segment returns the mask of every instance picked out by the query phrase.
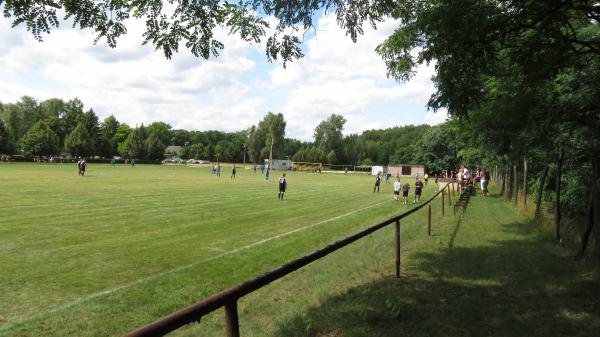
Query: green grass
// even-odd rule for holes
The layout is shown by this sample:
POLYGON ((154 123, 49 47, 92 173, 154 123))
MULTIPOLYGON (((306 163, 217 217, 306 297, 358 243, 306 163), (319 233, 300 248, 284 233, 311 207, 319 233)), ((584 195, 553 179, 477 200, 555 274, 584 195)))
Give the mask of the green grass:
MULTIPOLYGON (((236 180, 230 180, 228 168, 220 179, 211 175, 209 169, 180 166, 129 166, 89 165, 85 178, 77 176, 74 164, 2 164, 0 168, 0 286, 0 336, 102 336, 119 335, 309 252, 410 207, 391 200, 391 186, 383 184, 381 193, 372 193, 373 177, 358 175, 288 173, 289 188, 284 201, 277 200, 276 174, 266 183, 259 174, 241 170, 236 180)), ((314 304, 314 297, 339 292, 354 284, 362 284, 378 273, 365 275, 347 255, 335 253, 328 263, 343 261, 344 267, 319 270, 318 265, 310 268, 318 279, 307 281, 291 276, 275 284, 284 284, 283 289, 268 287, 263 290, 271 295, 281 292, 281 297, 273 302, 241 303, 241 317, 251 311, 256 318, 245 323, 248 333, 258 335, 276 333, 278 322, 314 304), (353 270, 354 281, 339 287, 329 285, 347 270, 353 270), (298 292, 303 286, 315 289, 314 294, 305 296, 308 291, 298 292), (273 309, 282 311, 280 316, 272 314, 273 309)), ((389 243, 371 241, 382 233, 365 240, 348 251, 357 251, 359 256, 372 250, 391 252, 389 243)), ((182 330, 179 335, 200 327, 206 334, 222 335, 219 311, 196 327, 182 330)), ((435 192, 431 183, 424 192, 424 199, 435 192)), ((265 296, 252 294, 249 299, 265 296)), ((293 275, 304 275, 304 270, 293 275)))

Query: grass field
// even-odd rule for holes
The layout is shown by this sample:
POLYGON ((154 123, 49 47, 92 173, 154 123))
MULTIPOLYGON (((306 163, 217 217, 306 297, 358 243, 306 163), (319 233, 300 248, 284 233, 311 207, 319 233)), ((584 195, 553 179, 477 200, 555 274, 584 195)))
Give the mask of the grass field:
MULTIPOLYGON (((74 164, 2 164, 0 168, 0 285, 0 336, 107 336, 118 335, 204 298, 213 293, 255 276, 410 207, 392 201, 391 186, 383 183, 381 193, 372 193, 373 177, 364 175, 288 173, 288 190, 284 201, 277 200, 276 172, 268 183, 258 174, 239 169, 236 180, 230 179, 228 168, 219 179, 206 168, 179 166, 130 166, 89 165, 85 178, 79 177, 74 164)), ((321 279, 311 285, 315 294, 301 296, 292 289, 284 290, 279 302, 281 317, 266 310, 274 303, 264 302, 241 304, 241 318, 251 311, 255 317, 242 323, 246 333, 257 336, 275 333, 277 322, 318 301, 318 297, 330 292, 340 291, 371 277, 350 264, 320 271, 311 268, 321 279), (335 278, 339 272, 346 280, 340 282, 335 278)), ((198 326, 177 333, 182 335, 199 328, 205 335, 222 335, 220 312, 198 326)), ((372 237, 353 249, 374 249, 388 251, 390 270, 393 264, 393 250, 372 237)), ((346 264, 348 257, 335 253, 330 263, 346 264)), ((431 182, 425 189, 423 200, 432 194, 436 189, 431 182)), ((419 231, 406 223, 403 235, 419 231)), ((305 281, 292 279, 288 286, 296 287, 305 281)), ((364 251, 358 250, 357 262, 364 251)))

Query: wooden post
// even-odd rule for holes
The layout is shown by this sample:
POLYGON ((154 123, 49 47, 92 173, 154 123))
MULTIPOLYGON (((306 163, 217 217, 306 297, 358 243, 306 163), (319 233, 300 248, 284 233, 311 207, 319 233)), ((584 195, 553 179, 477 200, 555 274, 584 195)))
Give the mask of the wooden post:
POLYGON ((449 187, 447 184, 446 188, 448 192, 449 207, 450 206, 452 205, 451 200, 451 192, 449 187))
POLYGON ((555 212, 555 240, 560 242, 562 240, 560 231, 561 215, 561 205, 560 201, 561 185, 562 161, 563 161, 564 151, 562 146, 559 151, 559 154, 557 158, 556 184, 556 189, 555 212))
POLYGON ((444 209, 445 204, 444 193, 444 189, 443 189, 441 194, 442 196, 441 201, 442 199, 442 216, 446 215, 445 214, 444 209))
POLYGON ((428 205, 428 235, 431 236, 431 205, 428 205))
POLYGON ((229 302, 225 307, 225 320, 227 333, 227 337, 240 337, 239 328, 239 323, 237 307, 237 302, 229 302))
POLYGON ((513 189, 512 193, 514 196, 514 202, 515 208, 517 205, 518 189, 517 170, 517 165, 513 165, 513 170, 514 174, 513 179, 513 189))
POLYGON ((523 181, 523 207, 526 211, 527 207, 527 195, 528 191, 527 184, 527 159, 528 158, 524 157, 524 162, 523 181))
POLYGON ((400 247, 401 242, 400 239, 400 222, 398 218, 395 222, 395 234, 396 262, 396 278, 400 278, 400 266, 401 268, 400 261, 401 256, 400 247))

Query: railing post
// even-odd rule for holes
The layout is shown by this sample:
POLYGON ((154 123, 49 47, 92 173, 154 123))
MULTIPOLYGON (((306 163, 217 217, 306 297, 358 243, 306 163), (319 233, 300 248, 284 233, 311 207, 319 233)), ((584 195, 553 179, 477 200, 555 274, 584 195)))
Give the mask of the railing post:
POLYGON ((227 333, 227 337, 240 337, 239 328, 239 324, 237 306, 237 301, 233 301, 225 305, 225 320, 227 333))
POLYGON ((444 190, 443 188, 441 195, 442 195, 441 201, 442 199, 442 215, 443 217, 445 212, 444 206, 445 208, 444 190))
POLYGON ((448 190, 448 194, 449 206, 453 205, 452 204, 451 199, 451 193, 450 188, 447 184, 446 188, 447 187, 446 189, 448 190))
POLYGON ((400 278, 400 257, 401 259, 400 246, 401 243, 400 238, 400 220, 396 218, 395 225, 395 235, 396 263, 396 278, 400 278))
POLYGON ((428 205, 428 235, 431 236, 431 205, 428 205))

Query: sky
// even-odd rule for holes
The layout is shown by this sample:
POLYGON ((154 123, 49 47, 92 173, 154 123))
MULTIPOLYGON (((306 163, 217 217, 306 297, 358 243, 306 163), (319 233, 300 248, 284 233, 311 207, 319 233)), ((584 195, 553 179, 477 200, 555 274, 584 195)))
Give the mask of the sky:
POLYGON ((11 20, 0 16, 0 102, 11 103, 28 94, 40 101, 54 97, 66 100, 78 97, 102 119, 112 114, 121 122, 134 126, 162 120, 176 129, 239 131, 256 124, 269 112, 282 113, 287 123, 285 136, 308 141, 312 140, 315 127, 332 113, 343 115, 347 121, 343 134, 358 133, 368 129, 378 129, 413 124, 440 124, 446 119, 446 113, 429 111, 425 104, 434 90, 431 78, 434 72, 433 65, 420 67, 411 81, 402 84, 387 78, 385 64, 374 50, 397 27, 397 23, 389 20, 378 25, 377 31, 367 25, 363 34, 355 44, 337 24, 333 15, 320 15, 314 30, 304 35, 303 47, 305 56, 284 68, 280 62, 269 63, 264 52, 264 44, 251 44, 221 31, 216 33, 226 47, 219 57, 207 60, 194 57, 183 45, 170 61, 151 46, 142 46, 143 22, 134 20, 128 24, 128 34, 119 39, 117 48, 109 48, 102 39, 94 46, 94 33, 73 28, 64 22, 40 43, 22 26, 11 28, 11 20))

